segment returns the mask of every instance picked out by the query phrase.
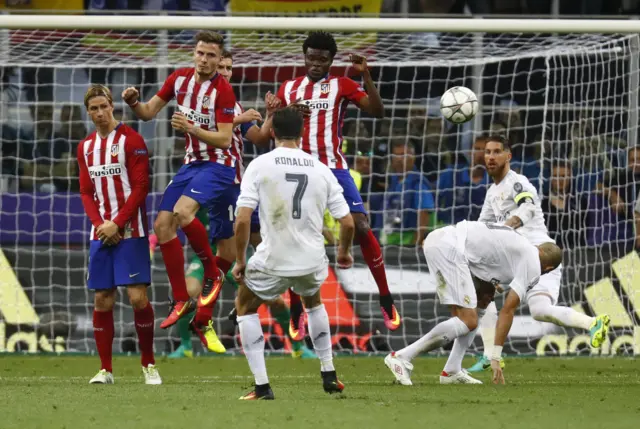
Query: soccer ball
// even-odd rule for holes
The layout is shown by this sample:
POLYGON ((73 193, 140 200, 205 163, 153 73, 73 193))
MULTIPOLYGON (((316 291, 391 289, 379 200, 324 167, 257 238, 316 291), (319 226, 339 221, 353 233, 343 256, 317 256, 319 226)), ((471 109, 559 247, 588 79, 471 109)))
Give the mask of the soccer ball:
POLYGON ((456 124, 462 124, 472 119, 476 114, 478 110, 478 100, 474 92, 468 88, 461 86, 457 86, 449 89, 442 95, 440 103, 440 108, 444 117, 449 121, 456 124))

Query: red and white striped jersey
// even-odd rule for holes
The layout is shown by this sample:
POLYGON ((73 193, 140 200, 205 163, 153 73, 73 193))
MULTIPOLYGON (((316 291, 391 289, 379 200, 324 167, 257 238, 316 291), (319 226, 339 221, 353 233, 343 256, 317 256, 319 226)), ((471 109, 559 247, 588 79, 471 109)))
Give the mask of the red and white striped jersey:
POLYGON ((149 155, 143 138, 133 129, 121 123, 105 138, 100 137, 95 131, 79 144, 77 154, 79 169, 80 191, 84 208, 92 223, 91 240, 97 240, 96 229, 106 220, 111 220, 119 226, 123 238, 136 238, 146 236, 148 226, 145 203, 149 188, 149 155))
MULTIPOLYGON (((217 125, 223 123, 233 123, 236 99, 231 85, 217 73, 209 80, 201 84, 196 83, 195 68, 181 68, 171 74, 156 95, 167 102, 176 97, 179 111, 183 113, 189 121, 205 130, 218 131, 217 125)), ((207 161, 216 162, 227 166, 234 167, 237 160, 237 154, 231 149, 221 149, 208 145, 189 134, 185 134, 185 147, 186 153, 184 163, 188 164, 194 161, 207 161)))
POLYGON ((367 95, 363 88, 349 77, 338 77, 329 75, 318 82, 314 82, 306 76, 287 81, 280 86, 277 95, 284 105, 289 105, 299 101, 305 104, 311 109, 311 115, 304 120, 304 131, 302 141, 302 150, 316 157, 330 168, 335 169, 349 169, 341 150, 342 140, 342 128, 347 105, 351 102, 358 104, 361 99, 367 95))

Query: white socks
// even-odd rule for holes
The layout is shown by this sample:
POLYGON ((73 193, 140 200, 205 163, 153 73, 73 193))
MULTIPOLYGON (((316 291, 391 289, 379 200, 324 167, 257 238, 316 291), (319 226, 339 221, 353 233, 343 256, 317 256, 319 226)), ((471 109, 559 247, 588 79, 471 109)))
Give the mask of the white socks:
POLYGON ((466 352, 474 340, 478 329, 476 329, 455 339, 452 349, 444 368, 445 372, 450 375, 456 374, 462 370, 462 362, 466 352))
POLYGON ((484 349, 483 354, 487 359, 491 360, 495 336, 495 333, 498 316, 497 308, 495 302, 491 302, 485 311, 485 315, 480 318, 479 327, 484 349))
POLYGON ((264 355, 265 341, 258 314, 249 314, 251 315, 238 316, 237 319, 243 350, 248 361, 250 369, 254 376, 256 385, 263 385, 269 382, 267 374, 264 355))
POLYGON ((553 323, 560 326, 578 328, 588 330, 595 319, 578 312, 569 307, 553 306, 550 297, 542 295, 533 295, 528 301, 531 314, 535 320, 545 322, 553 323))
POLYGON ((410 361, 422 352, 427 352, 439 348, 457 338, 469 333, 469 327, 457 317, 453 317, 437 325, 427 334, 410 345, 396 352, 396 355, 402 359, 410 361))
POLYGON ((324 304, 306 310, 309 331, 309 335, 311 339, 316 353, 321 363, 321 372, 334 371, 331 337, 330 327, 328 315, 326 310, 324 304))

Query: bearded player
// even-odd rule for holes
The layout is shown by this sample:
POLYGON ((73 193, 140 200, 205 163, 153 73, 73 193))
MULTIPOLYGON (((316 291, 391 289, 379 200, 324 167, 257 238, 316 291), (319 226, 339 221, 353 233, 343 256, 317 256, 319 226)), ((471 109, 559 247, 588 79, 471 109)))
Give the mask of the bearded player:
POLYGON ((112 345, 114 337, 113 307, 115 303, 117 287, 126 287, 128 296, 134 311, 134 324, 138 336, 142 367, 146 384, 156 385, 163 383, 155 366, 153 347, 154 331, 154 312, 147 295, 147 287, 152 279, 148 249, 146 206, 145 202, 149 187, 149 156, 143 138, 131 128, 113 118, 113 99, 109 89, 101 85, 92 85, 86 93, 84 100, 88 115, 96 127, 95 131, 79 144, 77 154, 79 169, 80 192, 84 209, 92 224, 89 261, 87 281, 89 289, 95 292, 93 322, 96 345, 101 362, 101 370, 90 380, 90 384, 113 384, 112 365, 112 345))
MULTIPOLYGON (((494 183, 489 187, 478 221, 488 223, 498 222, 515 229, 536 246, 546 243, 554 243, 548 234, 537 191, 525 176, 519 174, 510 169, 511 151, 508 140, 501 136, 492 136, 487 139, 485 150, 485 166, 494 183)), ((541 276, 539 282, 519 298, 528 304, 532 316, 536 321, 549 322, 561 326, 579 328, 590 331, 592 348, 600 347, 605 339, 609 328, 610 318, 606 315, 591 317, 567 307, 556 306, 562 279, 562 264, 552 271, 541 276)), ((474 366, 470 368, 469 372, 483 371, 492 365, 491 360, 495 358, 501 360, 500 354, 492 349, 498 316, 495 304, 491 302, 481 322, 481 334, 484 345, 484 354, 474 366)), ((507 308, 506 304, 501 311, 515 311, 516 307, 507 308)))
MULTIPOLYGON (((314 156, 330 168, 342 187, 356 226, 356 236, 359 241, 362 253, 379 289, 381 307, 386 326, 390 330, 396 330, 402 322, 389 291, 380 245, 371 231, 363 201, 350 174, 346 161, 341 151, 343 121, 347 105, 351 102, 372 116, 379 118, 384 117, 384 106, 378 91, 369 72, 365 58, 358 55, 351 55, 352 67, 363 76, 364 89, 350 78, 329 75, 329 71, 337 51, 337 46, 332 34, 320 31, 310 33, 303 44, 303 50, 307 75, 282 83, 276 95, 283 106, 295 105, 305 112, 304 129, 301 146, 302 150, 314 156)), ((294 313, 292 303, 292 330, 299 330, 303 328, 294 313)))
POLYGON ((204 265, 204 285, 197 304, 198 309, 193 321, 194 330, 205 329, 211 317, 212 308, 220 292, 225 272, 232 262, 213 256, 205 226, 195 216, 200 207, 206 207, 213 211, 226 211, 224 196, 234 185, 236 174, 235 166, 240 156, 238 148, 232 145, 233 123, 235 108, 235 95, 230 85, 217 71, 223 47, 223 36, 211 31, 202 31, 195 34, 194 67, 178 69, 169 76, 158 93, 146 103, 139 102, 139 92, 134 88, 127 88, 121 95, 138 118, 147 121, 153 119, 168 102, 176 98, 178 110, 172 115, 171 124, 174 129, 185 134, 186 150, 184 164, 165 190, 154 226, 158 239, 175 301, 169 315, 161 324, 161 328, 168 328, 190 312, 195 305, 188 295, 185 279, 185 263, 182 246, 177 234, 178 225, 183 230, 193 249, 204 265))

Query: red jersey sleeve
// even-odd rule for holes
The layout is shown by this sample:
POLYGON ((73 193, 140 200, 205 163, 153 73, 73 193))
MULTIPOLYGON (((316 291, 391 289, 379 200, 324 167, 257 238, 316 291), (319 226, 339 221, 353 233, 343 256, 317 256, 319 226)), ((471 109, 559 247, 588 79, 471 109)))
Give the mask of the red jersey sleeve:
POLYGON ((225 85, 221 85, 215 101, 215 115, 216 123, 232 123, 235 115, 235 109, 236 99, 232 87, 225 82, 225 85))
POLYGON ((134 133, 127 137, 125 144, 126 167, 131 187, 131 193, 123 206, 119 211, 116 217, 113 221, 122 229, 126 223, 130 220, 144 202, 149 192, 149 157, 146 145, 142 137, 138 133, 134 133))
POLYGON ((346 77, 341 79, 341 90, 343 97, 355 104, 359 105, 360 100, 368 96, 363 87, 351 79, 346 77))
POLYGON ((178 71, 175 71, 167 77, 163 85, 156 95, 162 99, 166 102, 171 101, 175 96, 175 84, 178 71))
POLYGON ((281 102, 283 107, 287 106, 287 103, 285 97, 285 90, 286 82, 284 82, 279 88, 276 94, 276 96, 281 102))
POLYGON ((88 143, 86 141, 77 146, 77 158, 79 169, 79 179, 81 200, 85 211, 93 226, 97 228, 99 226, 104 222, 100 214, 98 202, 96 201, 94 184, 89 174, 84 155, 84 145, 88 143))

